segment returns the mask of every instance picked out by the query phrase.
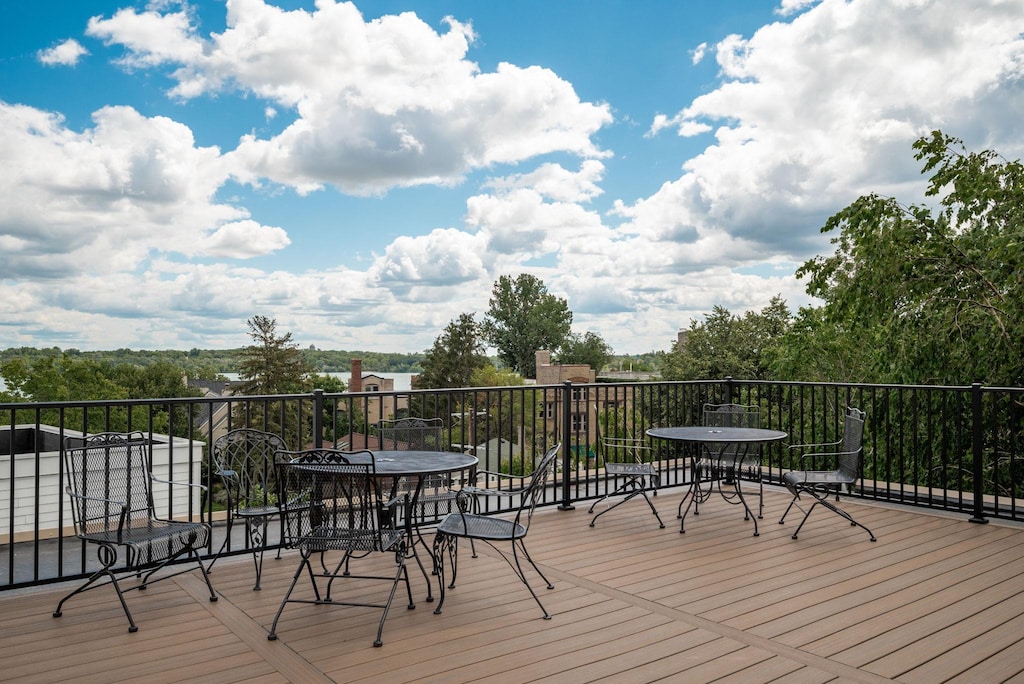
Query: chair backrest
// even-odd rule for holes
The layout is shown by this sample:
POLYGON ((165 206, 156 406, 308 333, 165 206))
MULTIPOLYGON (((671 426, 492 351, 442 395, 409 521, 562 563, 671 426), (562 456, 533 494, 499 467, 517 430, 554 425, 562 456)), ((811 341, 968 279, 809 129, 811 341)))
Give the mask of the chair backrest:
POLYGON ((516 521, 528 529, 534 510, 541 499, 549 476, 554 467, 554 463, 561 448, 561 444, 556 444, 547 451, 536 466, 531 476, 527 488, 523 491, 522 498, 516 517, 516 521))
MULTIPOLYGON (((760 406, 726 403, 724 404, 704 404, 703 409, 705 426, 714 427, 741 427, 760 428, 760 406)), ((717 451, 718 457, 735 457, 739 453, 745 463, 759 458, 759 449, 752 449, 746 445, 739 445, 730 443, 721 446, 717 451)))
POLYGON ((142 432, 126 433, 102 433, 81 437, 65 438, 64 458, 69 493, 74 494, 72 512, 77 536, 118 530, 122 514, 126 515, 124 523, 127 528, 137 522, 144 524, 155 517, 152 500, 148 441, 142 432))
POLYGON ((447 451, 443 436, 443 421, 439 418, 426 419, 413 417, 390 420, 381 420, 378 424, 378 433, 381 450, 422 450, 447 451))
POLYGON ((383 550, 382 533, 385 529, 393 530, 392 516, 382 515, 383 500, 375 479, 375 465, 372 453, 368 451, 351 452, 329 449, 312 449, 296 452, 278 451, 277 462, 279 495, 285 503, 283 509, 285 521, 283 542, 289 547, 298 547, 313 551, 338 549, 372 551, 383 550))
POLYGON ((704 419, 704 425, 714 427, 747 427, 756 428, 760 427, 760 407, 729 403, 724 404, 707 404, 703 405, 704 419))
POLYGON ((280 435, 249 428, 239 428, 231 431, 214 441, 211 456, 217 473, 222 478, 230 499, 229 503, 234 509, 270 505, 276 495, 275 453, 287 449, 284 439, 280 435))
POLYGON ((863 439, 865 420, 866 416, 865 412, 853 407, 849 407, 844 418, 844 431, 839 448, 838 461, 838 470, 846 478, 854 482, 860 477, 863 449, 863 439))

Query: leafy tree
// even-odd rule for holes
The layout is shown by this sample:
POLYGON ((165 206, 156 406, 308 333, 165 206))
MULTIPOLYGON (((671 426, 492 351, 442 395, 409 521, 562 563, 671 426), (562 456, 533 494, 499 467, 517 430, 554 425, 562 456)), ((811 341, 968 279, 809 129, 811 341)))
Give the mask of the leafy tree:
POLYGON ((586 364, 599 373, 613 358, 613 351, 600 335, 589 331, 582 336, 575 334, 571 334, 566 338, 556 359, 559 364, 586 364))
POLYGON ((662 378, 669 380, 715 379, 729 376, 745 379, 769 379, 769 360, 774 357, 776 348, 790 324, 790 313, 781 297, 777 296, 761 312, 748 312, 742 317, 733 316, 725 307, 715 306, 704 322, 693 321, 680 342, 674 343, 672 349, 665 357, 662 368, 662 378))
POLYGON ((427 351, 422 362, 423 370, 419 375, 417 381, 417 388, 427 389, 434 388, 454 388, 470 386, 471 379, 475 371, 490 365, 484 352, 484 344, 480 334, 480 328, 472 314, 463 313, 456 319, 451 320, 440 336, 436 338, 431 349, 427 351))
POLYGON ((239 356, 239 374, 243 383, 239 389, 240 393, 249 395, 297 393, 304 390, 310 370, 292 340, 290 332, 278 337, 276 330, 276 320, 257 315, 247 321, 249 333, 255 344, 243 348, 239 356))
POLYGON ((504 364, 528 378, 535 377, 535 352, 540 349, 555 350, 560 349, 571 331, 572 314, 566 301, 549 293, 543 282, 537 277, 527 274, 520 274, 516 279, 503 275, 494 284, 488 310, 482 326, 482 333, 485 340, 497 349, 499 358, 504 364))
POLYGON ((1019 161, 1007 162, 991 151, 968 153, 960 140, 935 132, 914 142, 915 158, 923 162, 923 173, 932 173, 926 192, 935 206, 910 204, 872 194, 860 198, 828 220, 821 232, 839 232, 833 256, 817 257, 803 264, 796 275, 808 278, 807 292, 825 302, 820 313, 805 316, 806 332, 816 338, 802 343, 809 348, 831 348, 863 382, 960 384, 975 381, 1014 386, 1024 383, 1024 357, 1019 353, 1024 335, 1024 297, 1020 297, 1024 262, 1024 169, 1019 161))

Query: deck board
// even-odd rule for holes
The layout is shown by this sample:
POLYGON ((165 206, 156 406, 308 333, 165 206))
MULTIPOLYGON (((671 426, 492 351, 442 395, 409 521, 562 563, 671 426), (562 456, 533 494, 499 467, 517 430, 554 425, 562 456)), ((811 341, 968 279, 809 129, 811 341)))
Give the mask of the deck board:
MULTIPOLYGON (((416 609, 408 610, 401 588, 385 624, 383 648, 371 647, 380 611, 366 608, 288 605, 278 626, 278 642, 265 637, 298 562, 295 553, 265 560, 262 592, 254 592, 251 556, 218 560, 212 579, 221 599, 211 604, 201 578, 189 573, 126 595, 141 630, 132 635, 111 589, 88 592, 69 600, 60 619, 50 617, 66 585, 0 593, 0 676, 6 682, 201 682, 371 682, 385 678, 392 682, 650 682, 673 679, 700 682, 1024 682, 1024 527, 1005 524, 983 525, 913 509, 843 501, 876 534, 878 542, 826 511, 816 511, 795 541, 790 536, 800 520, 796 510, 783 526, 776 522, 789 501, 784 491, 767 488, 759 537, 739 509, 714 498, 688 517, 684 535, 674 514, 683 490, 664 488, 654 500, 667 527, 661 529, 642 500, 632 501, 601 518, 592 529, 585 505, 569 511, 539 509, 527 541, 532 554, 556 588, 548 591, 537 578, 534 587, 553 618, 546 622, 531 596, 492 549, 478 545, 479 559, 461 549, 456 587, 448 591, 442 615, 432 614, 438 600, 427 602, 423 575, 410 564, 416 609)), ((381 585, 351 581, 338 595, 374 597, 381 585)))

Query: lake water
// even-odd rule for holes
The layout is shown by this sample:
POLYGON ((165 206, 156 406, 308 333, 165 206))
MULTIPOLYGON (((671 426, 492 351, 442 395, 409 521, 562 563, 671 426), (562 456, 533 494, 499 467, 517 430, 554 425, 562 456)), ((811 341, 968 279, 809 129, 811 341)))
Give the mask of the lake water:
MULTIPOLYGON (((370 370, 363 370, 364 377, 369 374, 383 378, 394 379, 394 391, 407 391, 411 389, 411 380, 414 373, 398 373, 378 372, 370 370)), ((351 377, 351 372, 329 372, 320 374, 340 378, 348 384, 351 377)), ((230 380, 238 380, 240 376, 236 373, 223 373, 223 375, 230 380)))

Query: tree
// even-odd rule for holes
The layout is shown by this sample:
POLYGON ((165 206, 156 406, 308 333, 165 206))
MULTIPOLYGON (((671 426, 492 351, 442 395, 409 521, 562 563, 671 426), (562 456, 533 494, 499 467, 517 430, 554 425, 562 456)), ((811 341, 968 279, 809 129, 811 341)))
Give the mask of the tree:
POLYGON ((250 395, 296 393, 304 390, 310 369, 303 360, 296 344, 292 343, 291 332, 279 337, 276 332, 276 320, 257 315, 247 321, 250 336, 255 344, 243 348, 239 355, 239 375, 243 382, 239 393, 250 395))
POLYGON ((924 162, 922 173, 933 173, 925 191, 935 206, 910 204, 872 194, 860 198, 828 220, 821 232, 839 232, 833 256, 817 257, 803 264, 796 275, 808 278, 807 292, 826 303, 807 332, 827 341, 804 343, 810 347, 830 347, 853 361, 860 382, 961 384, 975 381, 1014 386, 1024 383, 1024 357, 1019 353, 1024 335, 1024 298, 1020 295, 1024 262, 1024 168, 1019 161, 1007 162, 991 151, 968 153, 960 140, 935 132, 914 142, 915 158, 924 162))
POLYGON ((777 294, 761 312, 747 312, 742 318, 732 315, 726 308, 716 305, 703 323, 693 321, 690 328, 665 357, 662 367, 662 377, 667 380, 715 379, 728 376, 744 379, 769 379, 769 359, 773 358, 775 349, 790 325, 790 315, 784 301, 777 294))
MULTIPOLYGON (((239 372, 243 383, 238 393, 245 395, 295 394, 308 391, 310 369, 304 361, 296 345, 291 340, 291 332, 278 337, 275 320, 262 316, 255 316, 247 321, 250 335, 255 344, 243 348, 239 355, 239 372)), ((311 430, 313 424, 309 421, 310 411, 305 411, 306 422, 300 424, 298 403, 294 401, 272 400, 264 402, 250 404, 240 403, 235 405, 234 418, 236 426, 246 425, 282 435, 287 443, 304 443, 312 437, 311 430)))
POLYGON ((469 387, 473 372, 490 364, 484 353, 483 341, 480 336, 480 328, 471 313, 463 313, 457 319, 453 319, 436 339, 431 349, 427 351, 422 362, 423 371, 418 375, 417 389, 469 387))
POLYGON ((570 333, 557 356, 556 361, 561 364, 588 364, 595 372, 599 372, 613 359, 613 352, 610 346, 598 334, 588 331, 582 336, 570 333))
POLYGON ((572 315, 565 300, 550 294, 542 281, 537 277, 527 274, 520 274, 516 279, 503 275, 494 284, 488 310, 482 326, 482 333, 485 340, 497 349, 499 358, 504 364, 528 378, 535 378, 535 351, 543 349, 555 351, 563 345, 571 329, 572 315))

